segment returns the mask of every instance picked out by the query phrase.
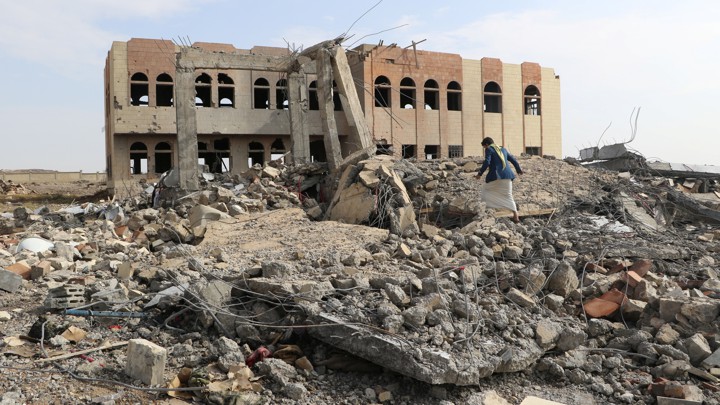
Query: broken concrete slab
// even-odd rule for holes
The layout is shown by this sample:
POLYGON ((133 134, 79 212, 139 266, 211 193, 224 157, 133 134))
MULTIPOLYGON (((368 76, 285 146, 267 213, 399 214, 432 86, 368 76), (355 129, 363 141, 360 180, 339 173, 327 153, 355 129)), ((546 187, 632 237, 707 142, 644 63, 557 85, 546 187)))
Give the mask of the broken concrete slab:
POLYGON ((127 362, 125 368, 125 373, 132 378, 137 379, 148 385, 155 385, 164 383, 164 374, 167 355, 167 350, 145 339, 130 339, 127 351, 127 362))

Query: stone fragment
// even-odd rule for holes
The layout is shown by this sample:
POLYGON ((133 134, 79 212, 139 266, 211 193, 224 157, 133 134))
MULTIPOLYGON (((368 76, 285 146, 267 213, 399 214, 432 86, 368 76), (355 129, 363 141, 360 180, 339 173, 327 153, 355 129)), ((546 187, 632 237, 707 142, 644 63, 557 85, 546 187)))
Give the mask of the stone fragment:
POLYGON ((30 279, 35 280, 49 274, 49 273, 53 271, 52 263, 47 260, 42 260, 31 266, 30 279))
POLYGON ((672 324, 668 323, 664 323, 659 329, 655 336, 655 342, 664 345, 672 345, 680 338, 680 334, 672 328, 672 324))
POLYGON ((22 284, 23 278, 15 273, 8 271, 0 267, 0 289, 11 293, 15 292, 22 284))
POLYGON ((507 299, 516 304, 522 307, 526 308, 530 308, 535 306, 535 302, 532 297, 531 297, 519 290, 515 288, 511 288, 506 294, 507 299))
POLYGON ((709 369, 710 368, 720 368, 720 349, 717 349, 708 357, 702 361, 702 366, 709 369))
POLYGON ((23 260, 10 265, 5 267, 5 270, 9 271, 18 275, 24 279, 28 281, 31 277, 31 266, 27 264, 27 262, 23 260))
POLYGON ((546 289, 554 293, 563 297, 568 297, 571 291, 575 290, 579 285, 579 280, 575 271, 569 263, 562 261, 558 266, 549 276, 547 282, 546 289))
POLYGON ((406 305, 410 303, 410 299, 400 286, 391 283, 387 283, 384 288, 384 290, 388 296, 391 302, 397 306, 402 306, 406 305))
POLYGON ((692 336, 684 340, 683 339, 683 344, 687 351, 690 361, 694 365, 698 365, 704 360, 712 354, 710 347, 707 341, 703 335, 699 333, 697 333, 692 336))
POLYGON ((571 328, 566 328, 562 330, 562 331, 557 342, 557 347, 559 350, 566 351, 574 349, 584 343, 587 338, 587 336, 585 332, 579 329, 571 328))
POLYGON ((564 405, 562 403, 544 399, 538 397, 532 396, 528 396, 519 404, 522 405, 564 405))
POLYGON ((553 348, 558 340, 563 329, 563 325, 559 323, 544 319, 538 322, 535 332, 535 340, 538 345, 545 350, 549 350, 553 348))
POLYGON ((137 379, 148 385, 156 385, 164 383, 164 373, 167 355, 167 350, 151 342, 144 339, 130 339, 127 351, 127 362, 125 368, 125 373, 133 379, 137 379))

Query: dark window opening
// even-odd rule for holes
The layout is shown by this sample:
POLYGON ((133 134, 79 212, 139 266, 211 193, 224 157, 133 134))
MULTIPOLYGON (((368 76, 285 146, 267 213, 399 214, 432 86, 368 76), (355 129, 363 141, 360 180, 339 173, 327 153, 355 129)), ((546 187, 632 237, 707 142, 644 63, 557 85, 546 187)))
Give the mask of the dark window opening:
POLYGON ((224 173, 230 171, 229 164, 230 152, 213 151, 215 152, 198 152, 198 159, 199 163, 205 165, 210 173, 224 173))
POLYGON ((460 84, 452 80, 448 85, 447 90, 447 107, 449 111, 462 111, 462 94, 460 84))
POLYGON ((388 78, 384 76, 378 76, 374 82, 375 86, 374 91, 375 107, 383 107, 387 108, 391 106, 391 84, 388 78))
POLYGON ((213 141, 213 148, 216 150, 226 151, 230 150, 230 145, 229 138, 222 138, 213 141))
POLYGON ((402 78, 400 85, 400 104, 401 108, 406 109, 416 109, 416 93, 415 82, 410 78, 402 78))
POLYGON ((147 148, 145 144, 141 142, 136 142, 131 145, 130 150, 130 166, 131 174, 135 175, 147 173, 148 167, 147 169, 148 157, 147 148))
POLYGON ((343 111, 342 106, 341 97, 337 87, 337 85, 335 81, 333 81, 333 97, 334 111, 343 111))
POLYGON ((438 110, 440 105, 439 100, 439 86, 435 80, 430 79, 425 82, 424 96, 425 108, 427 110, 438 110))
POLYGON ((196 99, 195 99, 197 107, 212 107, 211 89, 211 85, 212 79, 207 73, 203 73, 196 78, 195 83, 196 99))
POLYGON ((424 150, 425 158, 428 159, 438 159, 439 157, 439 145, 425 145, 424 150))
POLYGON ((276 84, 276 109, 280 110, 285 109, 286 111, 289 107, 289 102, 287 92, 287 81, 284 79, 280 79, 276 84))
POLYGON ((171 76, 165 73, 159 75, 156 79, 156 100, 157 106, 172 106, 173 104, 174 89, 173 88, 173 80, 171 76))
POLYGON ((524 96, 524 110, 526 115, 533 115, 537 116, 541 115, 541 110, 540 93, 536 86, 530 85, 525 89, 524 96))
POLYGON ((154 173, 164 173, 172 168, 172 152, 170 144, 166 142, 159 142, 155 147, 155 166, 154 173))
POLYGON ((463 145, 449 145, 448 148, 448 154, 449 158, 456 158, 463 157, 463 145))
POLYGON ((248 165, 251 167, 257 164, 261 166, 264 164, 264 147, 262 143, 256 142, 250 142, 248 146, 248 165))
POLYGON ((130 104, 133 106, 148 106, 149 98, 149 88, 148 79, 146 75, 142 73, 136 73, 131 76, 130 91, 130 104))
POLYGON ((262 78, 258 78, 254 84, 254 93, 253 91, 254 98, 253 109, 269 109, 270 91, 269 83, 266 79, 262 78))
POLYGON ((535 156, 540 156, 541 154, 541 147, 526 147, 525 149, 525 153, 528 155, 535 156))
POLYGON ((407 159, 413 158, 416 157, 416 145, 402 145, 402 158, 407 159))
POLYGON ((317 89, 317 85, 316 81, 312 81, 309 86, 308 91, 309 106, 309 110, 319 110, 319 103, 317 89))
POLYGON ((488 82, 484 88, 484 112, 493 113, 502 113, 502 99, 501 88, 497 83, 493 82, 488 82))
POLYGON ((393 155, 393 146, 390 144, 385 143, 381 143, 376 145, 376 155, 393 155))
POLYGON ((326 162, 327 160, 325 145, 323 140, 310 141, 310 154, 312 162, 326 162))
POLYGON ((273 160, 281 159, 284 155, 286 151, 284 144, 281 138, 277 138, 271 145, 270 149, 271 155, 270 157, 272 161, 273 160))

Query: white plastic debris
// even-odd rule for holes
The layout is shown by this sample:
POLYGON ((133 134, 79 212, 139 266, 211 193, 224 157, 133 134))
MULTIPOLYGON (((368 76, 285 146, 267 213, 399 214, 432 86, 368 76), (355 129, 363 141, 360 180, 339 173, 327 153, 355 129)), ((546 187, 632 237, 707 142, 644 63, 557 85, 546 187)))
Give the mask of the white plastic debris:
POLYGON ((19 251, 24 250, 28 250, 37 253, 46 251, 51 249, 54 247, 54 243, 50 241, 40 238, 31 237, 23 240, 18 244, 17 249, 19 251))

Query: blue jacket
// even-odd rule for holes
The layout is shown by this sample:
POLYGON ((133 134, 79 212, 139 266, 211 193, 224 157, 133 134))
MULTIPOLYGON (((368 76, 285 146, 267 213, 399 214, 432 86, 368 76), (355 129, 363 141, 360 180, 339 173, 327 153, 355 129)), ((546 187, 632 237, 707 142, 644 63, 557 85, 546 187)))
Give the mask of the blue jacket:
POLYGON ((495 149, 492 145, 485 150, 485 159, 483 164, 479 170, 477 175, 482 176, 485 171, 489 168, 490 169, 486 177, 486 182, 488 183, 498 179, 508 179, 512 180, 516 177, 507 162, 509 162, 514 166, 516 171, 521 174, 522 170, 516 158, 503 147, 499 147, 506 163, 504 170, 503 167, 502 161, 495 149))

